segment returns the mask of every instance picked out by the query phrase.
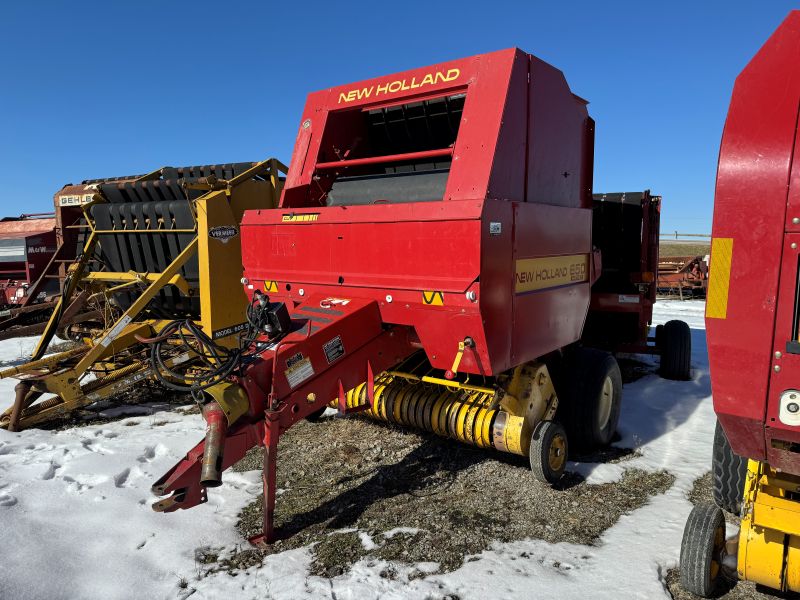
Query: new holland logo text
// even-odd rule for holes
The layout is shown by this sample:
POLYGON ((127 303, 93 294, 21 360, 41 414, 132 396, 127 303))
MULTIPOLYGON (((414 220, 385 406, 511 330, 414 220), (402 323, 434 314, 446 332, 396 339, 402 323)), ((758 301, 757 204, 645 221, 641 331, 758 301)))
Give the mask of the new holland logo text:
POLYGON ((535 258, 516 260, 515 293, 522 293, 588 281, 588 266, 589 258, 586 254, 535 258))
POLYGON ((429 73, 420 78, 414 77, 410 79, 403 79, 356 89, 340 93, 338 103, 347 103, 360 100, 378 97, 383 95, 396 93, 402 91, 412 90, 432 85, 454 81, 460 76, 460 70, 457 68, 453 68, 446 71, 438 71, 433 73, 429 73))

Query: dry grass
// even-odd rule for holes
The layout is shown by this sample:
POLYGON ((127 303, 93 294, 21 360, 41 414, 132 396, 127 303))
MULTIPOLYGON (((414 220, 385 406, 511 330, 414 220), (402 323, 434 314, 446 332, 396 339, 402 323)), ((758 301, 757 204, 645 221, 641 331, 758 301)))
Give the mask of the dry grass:
POLYGON ((684 256, 704 256, 710 253, 710 243, 673 243, 661 241, 659 248, 659 254, 661 257, 684 256))

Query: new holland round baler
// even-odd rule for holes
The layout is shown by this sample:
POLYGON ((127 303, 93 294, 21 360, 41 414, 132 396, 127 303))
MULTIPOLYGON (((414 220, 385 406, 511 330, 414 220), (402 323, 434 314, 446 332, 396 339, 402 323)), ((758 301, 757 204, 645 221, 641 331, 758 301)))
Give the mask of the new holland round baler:
POLYGON ((713 457, 714 503, 695 506, 686 526, 681 553, 681 579, 684 587, 701 596, 711 596, 721 573, 780 590, 800 592, 800 163, 797 159, 800 105, 800 11, 792 12, 736 79, 720 148, 715 199, 709 286, 707 295, 706 324, 714 406, 718 418, 713 457), (726 542, 723 508, 741 517, 741 529, 726 542))
POLYGON ((609 443, 615 431, 620 409, 621 377, 612 355, 579 346, 601 260, 592 240, 593 123, 584 101, 572 93, 561 71, 522 51, 510 49, 315 92, 308 96, 278 209, 246 211, 241 227, 244 284, 251 299, 242 368, 228 381, 209 388, 203 411, 208 424, 206 438, 153 487, 162 498, 153 508, 167 512, 205 502, 208 488, 220 484, 221 472, 258 444, 264 446, 264 541, 273 540, 276 447, 281 433, 303 418, 315 418, 331 403, 342 413, 363 411, 374 418, 413 426, 479 446, 527 456, 536 477, 554 483, 564 471, 569 443, 585 448, 609 443))

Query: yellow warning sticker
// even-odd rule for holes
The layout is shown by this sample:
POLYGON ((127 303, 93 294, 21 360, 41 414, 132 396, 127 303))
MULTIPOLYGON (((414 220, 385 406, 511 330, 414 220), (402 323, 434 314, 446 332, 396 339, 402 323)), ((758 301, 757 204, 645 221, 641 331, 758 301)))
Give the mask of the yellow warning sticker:
POLYGON ((264 291, 266 292, 277 293, 278 291, 277 281, 265 281, 264 284, 264 291))
POLYGON ((309 357, 305 357, 293 363, 284 373, 291 388, 295 388, 315 374, 311 361, 309 357))
POLYGON ((441 306, 444 305, 443 293, 440 291, 422 291, 423 301, 426 306, 427 305, 441 306))
POLYGON ((535 258, 520 259, 516 261, 515 293, 517 294, 572 284, 585 282, 589 281, 589 254, 578 254, 576 255, 554 256, 535 258))
POLYGON ((301 222, 313 222, 319 220, 320 213, 297 214, 291 213, 289 214, 283 214, 281 219, 283 223, 290 222, 294 223, 301 222))
POLYGON ((733 238, 712 238, 711 251, 711 263, 709 267, 709 283, 706 302, 706 318, 726 319, 732 259, 733 238))

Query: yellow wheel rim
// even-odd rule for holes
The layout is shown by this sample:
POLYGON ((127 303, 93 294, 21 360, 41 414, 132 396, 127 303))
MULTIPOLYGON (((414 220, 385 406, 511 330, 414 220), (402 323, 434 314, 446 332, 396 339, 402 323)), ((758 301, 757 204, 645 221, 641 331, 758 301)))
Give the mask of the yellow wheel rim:
POLYGON ((564 468, 566 461, 566 438, 561 434, 556 434, 553 438, 550 445, 548 455, 548 461, 550 469, 555 472, 558 472, 564 468))

